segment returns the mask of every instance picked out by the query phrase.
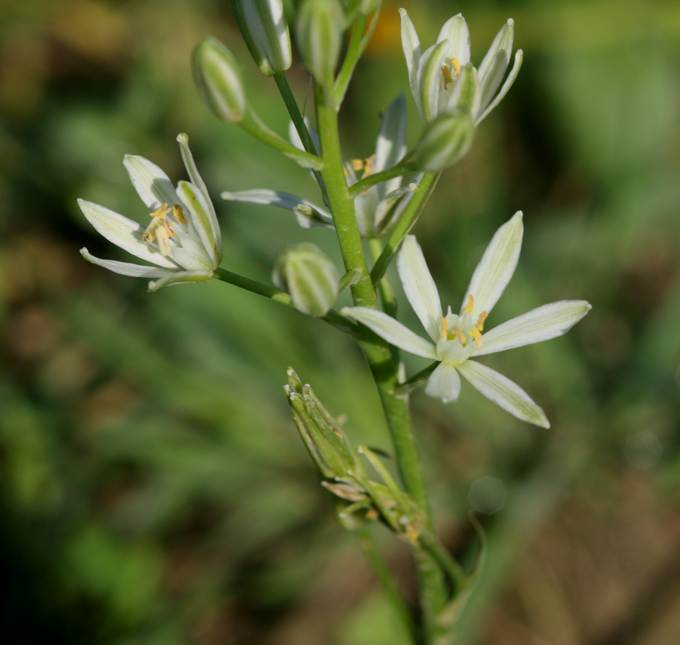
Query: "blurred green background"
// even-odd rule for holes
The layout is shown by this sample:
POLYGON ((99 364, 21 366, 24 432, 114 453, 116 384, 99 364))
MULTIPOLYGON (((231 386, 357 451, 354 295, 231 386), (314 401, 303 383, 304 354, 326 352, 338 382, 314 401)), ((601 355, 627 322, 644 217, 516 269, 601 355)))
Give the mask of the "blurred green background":
MULTIPOLYGON (((258 73, 236 32, 226 0, 49 1, 3 2, 0 29, 0 497, 0 633, 6 642, 66 644, 399 644, 401 637, 376 582, 350 535, 338 530, 332 508, 292 427, 281 386, 292 363, 335 413, 346 413, 352 441, 387 447, 386 431, 366 367, 347 336, 223 283, 177 287, 149 296, 142 281, 119 277, 81 261, 79 246, 110 258, 112 248, 87 226, 74 201, 80 195, 141 219, 146 216, 120 163, 125 152, 147 155, 179 179, 182 173, 174 136, 186 130, 211 192, 269 186, 315 197, 309 178, 294 165, 212 117, 193 89, 188 58, 195 41, 211 33, 241 55, 251 103, 282 133, 287 122, 272 84, 258 73)), ((463 10, 471 27, 476 62, 508 15, 516 19, 516 42, 526 53, 524 68, 509 96, 484 124, 471 154, 445 177, 416 229, 446 301, 457 304, 488 238, 516 209, 525 210, 526 235, 521 263, 492 323, 556 298, 586 298, 595 306, 586 320, 564 339, 492 357, 488 362, 519 382, 544 406, 554 425, 548 433, 514 421, 467 387, 455 406, 414 395, 416 430, 442 535, 450 549, 465 554, 475 539, 465 516, 479 511, 490 541, 486 572, 466 618, 470 642, 503 645, 663 645, 680 642, 680 108, 680 8, 676 1, 405 1, 426 43, 446 17, 463 10)), ((351 87, 342 122, 347 157, 370 155, 382 108, 406 85, 396 3, 387 2, 374 40, 351 87)), ((289 242, 308 239, 336 254, 328 230, 301 231, 287 214, 262 207, 218 204, 224 235, 224 266, 265 281, 276 256, 289 242)), ((407 596, 415 586, 408 551, 378 530, 377 534, 407 596)), ((298 63, 289 75, 301 101, 310 98, 306 76, 298 63)), ((419 127, 410 101, 412 140, 419 127)))

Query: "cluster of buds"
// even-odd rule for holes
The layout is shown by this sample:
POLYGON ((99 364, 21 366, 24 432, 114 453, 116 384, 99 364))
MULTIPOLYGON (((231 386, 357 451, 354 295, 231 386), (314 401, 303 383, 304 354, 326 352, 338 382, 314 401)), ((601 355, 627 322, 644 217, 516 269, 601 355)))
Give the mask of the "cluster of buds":
POLYGON ((339 421, 331 415, 308 384, 304 384, 293 369, 288 368, 288 382, 284 387, 298 433, 317 467, 321 480, 321 485, 339 501, 338 517, 345 528, 355 530, 367 521, 379 521, 397 535, 412 544, 418 543, 424 532, 426 523, 421 509, 397 484, 375 451, 363 446, 352 449, 339 421))

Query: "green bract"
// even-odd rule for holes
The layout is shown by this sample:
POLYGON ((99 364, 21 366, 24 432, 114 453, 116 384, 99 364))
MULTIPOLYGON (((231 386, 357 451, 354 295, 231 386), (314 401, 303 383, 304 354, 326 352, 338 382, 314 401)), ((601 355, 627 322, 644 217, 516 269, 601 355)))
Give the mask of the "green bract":
POLYGON ((292 60, 290 35, 281 0, 233 0, 233 4, 240 30, 253 57, 262 72, 267 75, 285 71, 291 66, 292 60))
POLYGON ((439 363, 429 377, 425 393, 446 402, 458 399, 461 385, 460 373, 482 394, 518 418, 546 428, 550 425, 542 409, 517 385, 499 373, 479 363, 471 358, 548 340, 563 335, 587 314, 591 307, 585 300, 561 301, 542 306, 484 332, 485 321, 513 275, 519 258, 523 234, 522 212, 518 212, 496 232, 473 274, 459 313, 454 315, 450 307, 444 315, 436 286, 415 237, 407 236, 399 254, 397 267, 406 296, 431 340, 422 338, 385 313, 365 307, 349 307, 342 310, 343 314, 363 324, 390 343, 412 354, 435 360, 439 363))
POLYGON ((459 106, 465 95, 460 91, 461 77, 464 69, 469 65, 478 80, 468 101, 473 105, 472 114, 476 124, 480 123, 500 102, 510 89, 519 72, 524 54, 520 49, 515 54, 513 66, 506 77, 512 54, 514 23, 510 18, 499 31, 477 70, 470 65, 470 33, 466 22, 462 14, 457 14, 444 23, 434 44, 423 52, 417 32, 405 9, 400 9, 402 45, 407 66, 409 81, 415 102, 422 117, 428 121, 459 106))
POLYGON ((184 163, 190 181, 180 181, 176 188, 165 173, 157 165, 141 156, 126 155, 124 163, 134 187, 151 214, 151 223, 145 228, 133 220, 95 203, 80 199, 78 203, 85 217, 102 236, 129 253, 152 264, 146 265, 102 259, 90 254, 86 247, 80 253, 89 261, 121 275, 156 279, 148 284, 151 291, 164 286, 181 282, 202 281, 212 277, 221 260, 221 234, 214 208, 189 148, 187 134, 180 134, 177 138, 184 163))
POLYGON ((227 122, 240 122, 244 118, 246 110, 246 99, 239 67, 231 51, 215 38, 208 37, 194 48, 192 56, 192 66, 193 74, 196 85, 207 104, 217 117, 227 122))
POLYGON ((338 295, 340 278, 332 260, 315 245, 307 243, 302 243, 285 251, 280 258, 274 270, 273 279, 276 285, 290 293, 295 308, 304 313, 318 317, 324 316, 332 307, 338 295))

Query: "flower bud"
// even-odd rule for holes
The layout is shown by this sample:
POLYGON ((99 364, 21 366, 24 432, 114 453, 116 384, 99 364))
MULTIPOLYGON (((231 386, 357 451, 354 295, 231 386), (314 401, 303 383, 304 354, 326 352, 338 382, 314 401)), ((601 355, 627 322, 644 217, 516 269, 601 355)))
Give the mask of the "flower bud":
POLYGON ((334 304, 339 291, 339 276, 335 266, 331 259, 316 246, 308 243, 303 243, 289 249, 281 256, 273 273, 273 279, 276 285, 290 293, 295 308, 304 313, 318 317, 324 316, 334 304))
POLYGON ((367 16, 375 12, 380 8, 381 0, 343 0, 343 3, 348 20, 351 22, 356 19, 357 15, 362 15, 367 16))
POLYGON ((261 71, 267 75, 285 71, 291 66, 292 60, 290 35, 284 12, 282 0, 234 0, 233 5, 239 27, 250 52, 261 71))
POLYGON ((419 169, 435 172, 440 171, 454 164, 466 154, 472 143, 475 132, 474 120, 469 113, 458 111, 453 113, 441 115, 426 125, 425 129, 416 147, 414 155, 414 163, 419 169))
POLYGON ((239 68, 235 58, 228 48, 215 38, 209 37, 200 42, 194 49, 192 56, 192 67, 194 79, 199 91, 215 115, 220 119, 231 122, 238 122, 243 119, 246 108, 246 100, 239 68))
POLYGON ((338 61, 342 42, 342 36, 345 26, 345 18, 343 10, 338 0, 306 0, 299 11, 296 30, 298 46, 304 61, 308 69, 317 82, 327 87, 332 85, 334 72, 338 61))
POLYGON ((328 489, 339 497, 356 501, 352 498, 362 494, 361 488, 346 478, 363 472, 339 423, 328 411, 308 384, 303 384, 296 372, 290 367, 287 371, 288 383, 284 387, 297 429, 306 447, 322 475, 326 479, 344 485, 337 486, 337 490, 328 489))

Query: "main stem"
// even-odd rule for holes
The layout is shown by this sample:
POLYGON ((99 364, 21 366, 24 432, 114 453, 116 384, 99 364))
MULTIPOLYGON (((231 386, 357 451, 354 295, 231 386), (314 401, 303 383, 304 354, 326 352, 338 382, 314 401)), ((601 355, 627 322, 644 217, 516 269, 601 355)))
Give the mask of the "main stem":
MULTIPOLYGON (((324 163, 321 171, 328 193, 329 204, 332 211, 337 236, 346 271, 356 271, 361 277, 351 288, 354 303, 359 306, 377 307, 377 295, 370 277, 357 224, 354 203, 349 193, 344 172, 336 109, 331 92, 317 85, 316 90, 317 122, 321 143, 321 152, 324 163)), ((398 383, 399 356, 397 351, 377 339, 373 342, 360 342, 378 389, 394 448, 398 469, 405 488, 422 509, 430 523, 430 512, 420 462, 411 428, 408 397, 394 393, 398 383)), ((426 643, 431 643, 436 631, 435 616, 445 600, 441 571, 429 557, 417 557, 426 637, 426 643)))
MULTIPOLYGON (((377 294, 371 281, 356 220, 354 204, 350 197, 344 173, 338 128, 338 121, 334 106, 327 104, 327 94, 317 86, 317 116, 324 163, 322 174, 327 187, 330 204, 333 214, 336 232, 346 270, 357 272, 360 278, 351 288, 354 303, 359 306, 377 307, 377 294)), ((397 383, 398 355, 385 344, 377 340, 373 343, 363 342, 362 346, 376 381, 394 443, 399 471, 407 490, 424 509, 428 508, 426 493, 419 460, 411 431, 407 397, 398 397, 394 393, 397 383)))

